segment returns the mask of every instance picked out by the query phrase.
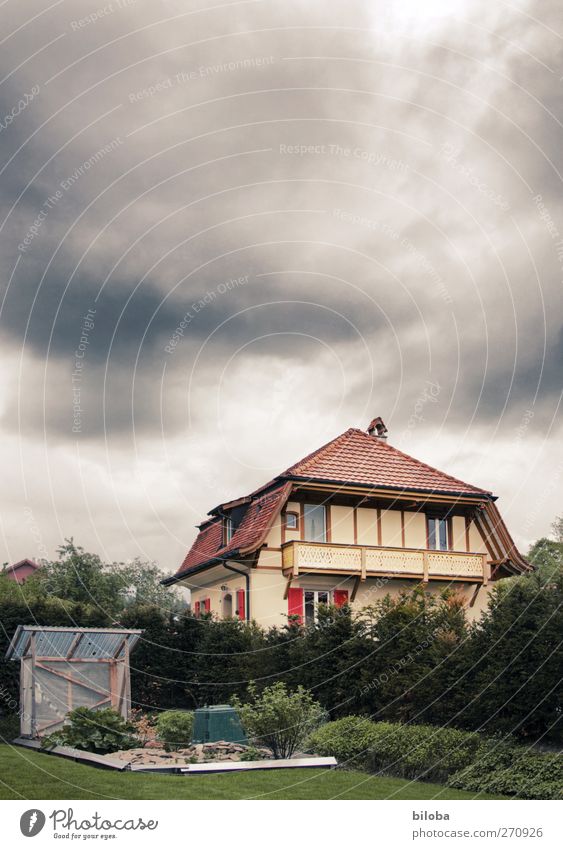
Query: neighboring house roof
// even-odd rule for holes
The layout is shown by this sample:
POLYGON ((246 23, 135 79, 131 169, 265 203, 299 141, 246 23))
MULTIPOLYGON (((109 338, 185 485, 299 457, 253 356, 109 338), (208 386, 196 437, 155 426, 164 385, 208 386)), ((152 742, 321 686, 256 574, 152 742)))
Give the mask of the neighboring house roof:
POLYGON ((504 555, 520 569, 530 567, 517 550, 493 502, 495 498, 491 492, 474 486, 445 473, 402 452, 388 444, 383 434, 388 432, 380 418, 371 423, 368 433, 356 428, 351 428, 294 464, 248 496, 226 502, 210 511, 211 518, 200 525, 200 532, 176 574, 164 582, 172 583, 192 572, 226 559, 234 559, 258 551, 263 544, 270 528, 289 496, 293 483, 306 481, 389 490, 399 493, 415 492, 456 497, 474 498, 477 503, 486 503, 482 527, 487 526, 499 543, 499 560, 504 555), (248 504, 243 520, 228 544, 223 542, 223 515, 233 507, 248 504))
POLYGON ((4 570, 4 574, 16 581, 21 582, 24 578, 42 566, 31 559, 26 558, 9 566, 4 570))

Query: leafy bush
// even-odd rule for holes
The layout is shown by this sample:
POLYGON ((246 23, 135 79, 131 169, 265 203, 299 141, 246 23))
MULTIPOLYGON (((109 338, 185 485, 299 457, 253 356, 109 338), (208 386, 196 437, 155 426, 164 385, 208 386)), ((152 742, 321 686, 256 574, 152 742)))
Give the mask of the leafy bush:
POLYGON ((252 761, 263 760, 265 756, 262 750, 259 749, 254 746, 248 746, 245 750, 240 756, 240 761, 252 761))
POLYGON ((68 746, 81 750, 102 754, 135 747, 138 743, 137 739, 132 733, 134 729, 133 725, 125 720, 120 714, 110 708, 95 710, 85 707, 80 707, 75 709, 68 714, 68 724, 58 731, 42 739, 42 747, 51 748, 56 745, 68 746))
POLYGON ((365 764, 369 751, 381 735, 382 727, 393 728, 387 723, 375 723, 365 717, 357 716, 349 716, 335 721, 326 723, 310 735, 306 743, 306 749, 321 756, 334 756, 341 765, 353 765, 360 766, 365 764))
POLYGON ((191 742, 193 729, 194 717, 193 711, 171 710, 160 713, 157 718, 156 723, 158 737, 165 745, 166 751, 171 751, 189 746, 191 742))
POLYGON ((496 793, 528 799, 563 799, 563 760, 560 753, 547 754, 531 751, 521 746, 490 740, 481 748, 478 760, 452 776, 448 781, 448 785, 455 788, 476 792, 496 793))
POLYGON ((451 774, 473 762, 481 742, 478 734, 431 726, 402 725, 384 722, 374 723, 365 717, 349 717, 326 724, 309 738, 307 747, 322 755, 336 757, 341 764, 361 766, 372 772, 385 772, 400 777, 442 782, 451 774))
MULTIPOLYGON (((481 737, 476 733, 435 726, 388 724, 386 729, 381 733, 367 758, 367 769, 372 772, 387 772, 399 777, 439 782, 445 781, 449 775, 471 764, 475 759, 481 744, 481 737)), ((385 725, 379 722, 377 726, 385 725)))
POLYGON ((312 731, 323 721, 325 714, 320 704, 313 699, 312 694, 300 686, 294 692, 288 692, 285 684, 280 681, 258 693, 253 683, 249 685, 248 691, 252 701, 243 705, 237 697, 232 698, 232 703, 237 710, 246 734, 256 742, 270 749, 275 759, 290 758, 295 751, 312 731))

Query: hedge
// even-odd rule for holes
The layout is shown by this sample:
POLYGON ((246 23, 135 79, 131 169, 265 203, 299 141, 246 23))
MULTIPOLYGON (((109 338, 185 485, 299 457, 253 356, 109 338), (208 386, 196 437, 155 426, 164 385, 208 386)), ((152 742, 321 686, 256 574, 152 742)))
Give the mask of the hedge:
POLYGON ((478 760, 452 776, 447 783, 453 788, 477 792, 497 793, 526 799, 563 799, 563 758, 561 753, 547 754, 541 753, 508 743, 489 740, 481 747, 478 760))
POLYGON ((361 766, 371 772, 386 773, 400 777, 441 782, 473 762, 482 743, 478 734, 447 728, 419 725, 403 725, 385 722, 375 723, 364 717, 350 717, 328 723, 308 738, 308 748, 320 755, 333 756, 343 765, 361 766))

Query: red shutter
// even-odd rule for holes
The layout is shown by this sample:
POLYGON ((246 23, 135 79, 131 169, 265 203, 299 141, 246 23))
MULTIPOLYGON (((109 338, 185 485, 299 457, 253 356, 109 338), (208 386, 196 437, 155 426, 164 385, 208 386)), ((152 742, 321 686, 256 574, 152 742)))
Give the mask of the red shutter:
POLYGON ((195 615, 198 619, 200 615, 200 601, 196 601, 194 607, 194 608, 195 615))
POLYGON ((206 598, 204 602, 205 612, 208 613, 210 612, 211 606, 211 602, 210 598, 206 598))
POLYGON ((237 590, 236 596, 237 600, 237 606, 238 616, 241 620, 245 619, 245 591, 241 589, 242 590, 237 590))
POLYGON ((303 590, 299 588, 290 588, 288 592, 288 616, 299 616, 299 623, 302 624, 303 620, 303 590))
POLYGON ((334 602, 335 607, 341 607, 344 605, 348 604, 348 595, 349 595, 347 590, 334 590, 333 596, 334 602))

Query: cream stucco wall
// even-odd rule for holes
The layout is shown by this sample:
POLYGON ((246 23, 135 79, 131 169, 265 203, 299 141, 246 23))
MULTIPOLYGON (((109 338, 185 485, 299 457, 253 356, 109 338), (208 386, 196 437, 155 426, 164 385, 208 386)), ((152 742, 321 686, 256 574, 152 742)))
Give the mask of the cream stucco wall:
POLYGON ((233 608, 233 615, 236 608, 236 591, 240 589, 245 590, 245 579, 233 573, 232 578, 225 578, 212 582, 204 588, 196 589, 192 589, 191 594, 191 609, 195 611, 195 605, 196 601, 203 602, 205 598, 210 598, 211 604, 211 612, 218 618, 223 618, 223 596, 229 591, 232 596, 233 608), (228 591, 221 590, 221 585, 228 586, 228 591))
POLYGON ((387 510, 381 510, 381 532, 382 540, 381 544, 384 546, 397 547, 402 547, 402 536, 401 511, 389 509, 387 510))
POLYGON ((474 522, 472 521, 469 526, 469 541, 470 551, 478 553, 488 553, 482 537, 474 522))
POLYGON ((357 536, 359 545, 378 545, 377 510, 373 508, 358 507, 357 510, 357 536))
POLYGON ((330 511, 331 541, 335 543, 354 543, 354 512, 353 508, 343 506, 331 505, 330 511))
MULTIPOLYGON (((288 601, 283 598, 287 581, 280 571, 256 569, 251 573, 251 617, 264 627, 276 626, 280 627, 287 623, 288 601)), ((354 601, 351 605, 353 610, 357 612, 383 598, 388 594, 395 598, 402 590, 415 588, 417 582, 413 580, 387 579, 382 577, 368 579, 360 584, 354 601)), ((467 618, 472 620, 478 617, 486 606, 491 585, 482 587, 472 608, 468 607, 475 590, 475 584, 467 582, 443 582, 431 581, 426 585, 428 592, 437 594, 446 589, 459 593, 465 602, 467 618)), ((301 576, 290 583, 293 588, 324 590, 346 589, 351 597, 355 579, 351 577, 328 575, 317 575, 301 576)))
POLYGON ((426 519, 425 513, 405 511, 404 514, 405 536, 405 546, 408 548, 426 548, 427 544, 426 519))

